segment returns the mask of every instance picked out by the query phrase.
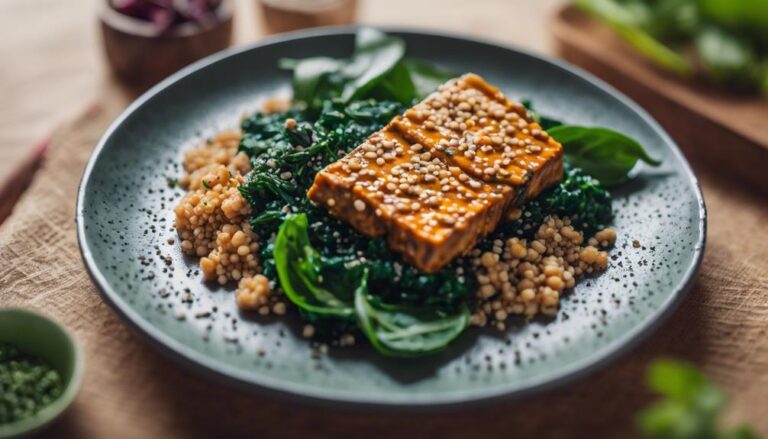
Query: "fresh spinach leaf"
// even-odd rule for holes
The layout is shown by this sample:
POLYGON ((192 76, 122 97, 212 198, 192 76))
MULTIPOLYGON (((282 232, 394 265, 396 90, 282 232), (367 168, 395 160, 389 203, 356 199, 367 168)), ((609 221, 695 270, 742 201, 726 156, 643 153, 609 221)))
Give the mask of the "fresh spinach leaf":
POLYGON ((361 282, 355 292, 355 310, 359 325, 373 346, 382 354, 402 357, 417 356, 436 352, 444 348, 464 330, 469 322, 469 311, 464 303, 449 313, 442 308, 384 304, 374 296, 369 295, 367 285, 368 273, 366 269, 361 282))
POLYGON ((638 142, 623 134, 606 128, 568 125, 561 125, 553 128, 548 131, 550 135, 563 145, 564 154, 573 166, 582 169, 586 173, 599 180, 603 185, 610 186, 620 184, 627 180, 629 172, 633 169, 638 160, 642 160, 652 166, 658 166, 661 162, 650 157, 638 142))
POLYGON ((415 88, 415 97, 418 99, 423 99, 436 90, 439 86, 458 74, 440 69, 431 64, 411 59, 406 59, 401 62, 409 73, 413 84, 415 88))
POLYGON ((355 52, 351 61, 341 71, 350 81, 345 84, 341 97, 347 102, 361 97, 372 88, 388 73, 392 71, 405 54, 405 45, 402 39, 389 36, 380 31, 369 28, 363 28, 357 33, 355 52))
POLYGON ((355 42, 355 49, 350 59, 337 59, 326 57, 315 57, 302 60, 284 59, 280 61, 280 68, 294 71, 293 85, 295 101, 304 103, 307 108, 316 112, 328 99, 339 99, 344 103, 369 98, 381 100, 391 100, 408 105, 413 104, 414 100, 423 98, 454 75, 423 62, 405 59, 405 44, 402 39, 385 34, 375 29, 363 28, 358 31, 355 42))
MULTIPOLYGON (((342 64, 339 60, 327 57, 314 57, 296 61, 293 67, 293 84, 294 100, 308 103, 312 103, 316 96, 322 81, 329 75, 337 71, 341 68, 342 64)), ((286 61, 281 63, 281 67, 291 65, 286 61)))
POLYGON ((411 75, 404 63, 398 63, 389 74, 383 78, 378 86, 374 89, 372 93, 376 99, 385 100, 390 100, 400 102, 411 102, 416 94, 415 86, 411 75))
POLYGON ((273 253, 275 262, 275 266, 281 286, 289 299, 300 308, 318 315, 346 318, 353 318, 354 312, 352 305, 352 290, 349 283, 350 279, 359 278, 359 274, 355 269, 344 270, 347 278, 341 282, 336 278, 334 283, 324 277, 323 263, 320 254, 311 246, 307 230, 307 217, 304 213, 287 218, 280 227, 278 234, 275 239, 273 253), (331 290, 329 284, 334 285, 331 290))

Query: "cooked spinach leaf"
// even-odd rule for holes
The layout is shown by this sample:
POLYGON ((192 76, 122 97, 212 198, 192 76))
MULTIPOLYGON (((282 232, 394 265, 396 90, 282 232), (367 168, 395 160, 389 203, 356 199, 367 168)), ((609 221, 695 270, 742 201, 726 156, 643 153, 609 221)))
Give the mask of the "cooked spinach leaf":
POLYGON ((354 102, 347 105, 337 102, 325 102, 319 114, 315 115, 295 110, 269 114, 257 113, 242 122, 243 136, 239 148, 249 155, 253 169, 239 189, 256 213, 251 222, 254 230, 263 237, 273 236, 282 221, 289 213, 297 211, 307 212, 315 209, 306 197, 306 192, 314 181, 315 173, 355 147, 371 134, 381 128, 396 115, 404 111, 405 107, 395 102, 376 102, 368 100, 354 102), (286 124, 289 119, 295 120, 295 124, 286 124))
POLYGON ((629 172, 633 169, 638 160, 642 160, 652 166, 659 166, 661 162, 650 157, 641 145, 633 139, 621 133, 603 127, 588 127, 568 125, 562 125, 551 128, 548 133, 563 145, 564 154, 573 166, 582 169, 587 174, 597 179, 605 186, 612 186, 622 183, 627 180, 629 172))
POLYGON ((526 203, 523 207, 523 213, 519 219, 501 225, 497 232, 500 238, 507 236, 522 236, 531 238, 548 215, 568 216, 572 219, 574 226, 589 236, 606 226, 612 221, 613 215, 610 193, 601 186, 600 182, 586 174, 580 169, 572 167, 566 159, 564 177, 560 184, 548 189, 537 198, 526 203))
MULTIPOLYGON (((372 342, 392 355, 416 355, 438 349, 442 340, 450 341, 463 327, 465 309, 476 286, 474 276, 458 274, 473 272, 470 262, 460 257, 438 273, 425 274, 404 262, 399 254, 392 252, 382 238, 368 238, 309 202, 305 194, 320 169, 348 152, 403 111, 407 106, 396 102, 357 101, 347 104, 337 101, 325 101, 319 112, 295 109, 280 113, 267 114, 257 113, 242 122, 244 137, 239 148, 250 156, 253 169, 240 189, 255 211, 251 224, 264 243, 261 254, 264 275, 278 281, 288 297, 320 332, 337 335, 355 328, 358 317, 352 292, 359 288, 363 271, 367 272, 365 304, 370 310, 365 320, 372 342), (416 322, 426 333, 411 334, 403 328, 416 322)), ((568 215, 578 219, 576 226, 589 233, 611 221, 611 198, 596 180, 569 166, 563 182, 525 206, 525 214, 520 220, 503 225, 487 242, 514 234, 531 235, 547 215, 568 215)))
POLYGON ((392 305, 381 302, 380 298, 369 294, 367 285, 368 271, 366 270, 358 287, 355 292, 355 311, 360 327, 373 346, 384 355, 405 357, 429 354, 443 349, 465 329, 469 322, 470 312, 463 302, 454 311, 443 307, 416 307, 405 305, 392 305))

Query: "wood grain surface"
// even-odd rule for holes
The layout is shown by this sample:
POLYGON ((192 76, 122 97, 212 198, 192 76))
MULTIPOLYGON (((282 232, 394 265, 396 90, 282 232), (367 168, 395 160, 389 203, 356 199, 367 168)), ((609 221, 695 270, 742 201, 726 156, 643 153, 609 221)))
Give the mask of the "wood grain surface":
MULTIPOLYGON (((643 371, 652 359, 667 355, 697 363, 733 396, 728 418, 751 421, 762 434, 768 433, 768 310, 768 211, 764 197, 702 161, 692 162, 701 181, 709 213, 708 243, 700 276, 689 296, 670 320, 636 350, 600 372, 566 387, 522 401, 436 413, 401 414, 329 409, 244 393, 192 374, 158 353, 141 337, 131 331, 103 301, 85 271, 77 248, 74 219, 76 189, 86 160, 101 134, 132 97, 132 93, 105 79, 90 85, 96 102, 53 133, 48 159, 11 217, 0 228, 0 306, 37 308, 73 329, 86 351, 85 381, 73 407, 59 423, 42 435, 51 438, 222 437, 519 437, 555 438, 574 437, 632 437, 633 414, 651 399, 642 382, 643 371)), ((547 47, 544 24, 546 14, 557 2, 484 2, 499 7, 490 15, 478 4, 450 0, 430 2, 433 8, 403 15, 407 1, 365 2, 361 5, 361 17, 383 23, 401 22, 462 30, 510 43, 525 42, 540 51, 547 47), (510 15, 525 10, 534 18, 516 28, 508 25, 510 15)))

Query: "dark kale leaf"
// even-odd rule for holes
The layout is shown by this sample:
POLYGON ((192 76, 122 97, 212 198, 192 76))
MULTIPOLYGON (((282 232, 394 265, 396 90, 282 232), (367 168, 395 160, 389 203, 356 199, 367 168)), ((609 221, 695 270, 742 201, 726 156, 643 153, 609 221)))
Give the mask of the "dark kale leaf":
POLYGON ((377 102, 368 100, 354 102, 346 106, 338 101, 326 101, 317 117, 295 110, 271 114, 257 113, 242 122, 243 137, 239 149, 249 155, 253 170, 247 177, 247 182, 240 187, 240 191, 253 208, 255 215, 251 222, 255 232, 264 237, 272 236, 285 218, 287 213, 302 211, 306 212, 316 210, 306 198, 306 193, 318 171, 355 147, 372 133, 380 129, 396 115, 405 110, 404 106, 395 102, 377 102), (291 118, 297 123, 285 124, 291 118))

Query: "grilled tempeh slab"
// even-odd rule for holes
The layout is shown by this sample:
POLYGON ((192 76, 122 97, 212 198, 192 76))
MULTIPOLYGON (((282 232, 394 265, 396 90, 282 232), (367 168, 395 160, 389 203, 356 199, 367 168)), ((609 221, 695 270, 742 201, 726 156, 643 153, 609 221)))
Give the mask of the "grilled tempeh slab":
POLYGON ((311 200, 328 208, 331 214, 350 223, 358 231, 369 236, 387 235, 390 248, 402 253, 404 259, 423 272, 436 272, 456 257, 469 251, 480 238, 493 231, 507 209, 539 194, 544 188, 559 181, 562 175, 562 147, 529 118, 521 105, 510 101, 498 90, 476 75, 468 74, 448 82, 422 102, 408 110, 347 155, 318 173, 307 195, 311 200))

